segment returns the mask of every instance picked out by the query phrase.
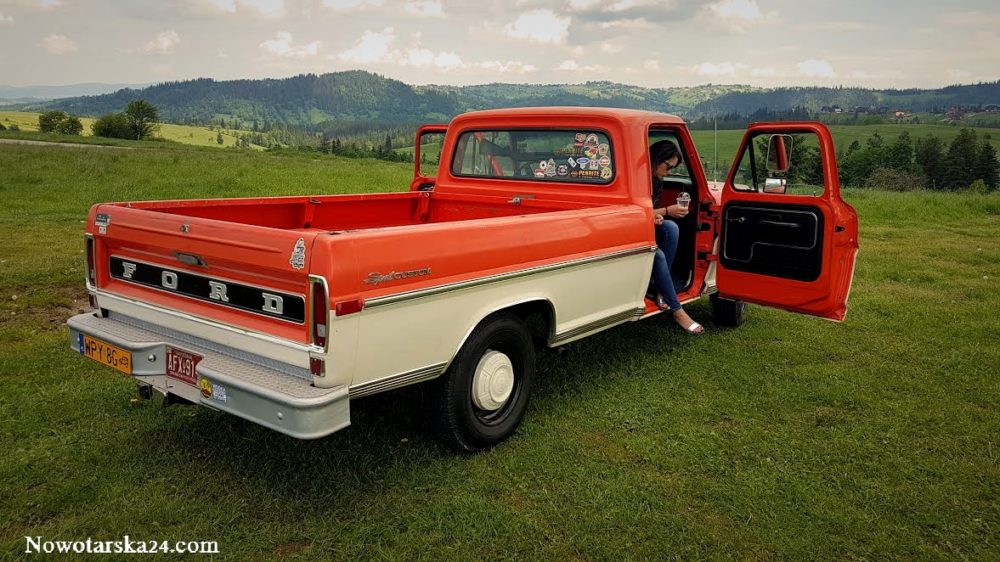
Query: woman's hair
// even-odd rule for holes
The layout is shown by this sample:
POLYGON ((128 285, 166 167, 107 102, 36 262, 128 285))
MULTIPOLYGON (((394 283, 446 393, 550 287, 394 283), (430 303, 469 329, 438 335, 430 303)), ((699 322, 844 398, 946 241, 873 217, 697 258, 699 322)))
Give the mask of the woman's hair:
POLYGON ((674 157, 678 157, 678 165, 683 162, 683 158, 676 144, 670 140, 660 140, 650 146, 649 150, 651 167, 655 168, 660 164, 674 157))

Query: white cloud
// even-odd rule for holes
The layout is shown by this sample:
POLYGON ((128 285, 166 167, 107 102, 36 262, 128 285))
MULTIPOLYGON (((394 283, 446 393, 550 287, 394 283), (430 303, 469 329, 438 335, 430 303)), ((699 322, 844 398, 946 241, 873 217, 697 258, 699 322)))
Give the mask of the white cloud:
POLYGON ((775 68, 771 67, 758 67, 760 68, 755 68, 751 71, 751 75, 755 77, 768 78, 777 76, 778 72, 775 68))
POLYGON ((284 0, 239 0, 240 7, 247 7, 252 9, 267 17, 278 17, 284 15, 284 0))
POLYGON ((239 10, 247 10, 258 15, 270 18, 280 17, 285 15, 285 4, 284 0, 205 0, 218 11, 229 14, 235 13, 239 10))
POLYGON ((324 7, 339 11, 346 11, 358 9, 364 9, 370 7, 381 7, 383 4, 383 0, 322 0, 322 4, 324 7))
POLYGON ((527 64, 520 61, 507 60, 506 62, 493 60, 476 63, 473 66, 477 68, 503 73, 524 74, 536 72, 538 70, 536 66, 532 64, 527 64))
POLYGON ((798 72, 803 76, 815 78, 833 78, 837 76, 836 72, 828 61, 821 59, 808 59, 797 64, 798 72))
POLYGON ((230 55, 227 51, 219 47, 216 51, 216 56, 221 59, 228 59, 230 55))
POLYGON ((612 20, 600 22, 599 27, 602 29, 612 29, 631 30, 642 29, 651 27, 650 22, 644 18, 640 17, 641 18, 623 19, 612 20))
POLYGON ((762 19, 762 14, 756 0, 721 0, 715 4, 710 5, 709 9, 719 17, 740 19, 748 21, 754 21, 762 19))
POLYGON ((382 62, 389 58, 391 44, 395 38, 393 27, 387 27, 380 32, 374 32, 370 30, 365 30, 355 46, 342 52, 337 56, 342 60, 349 62, 363 64, 367 63, 382 62))
POLYGON ((601 0, 569 0, 568 4, 571 9, 580 10, 585 10, 596 6, 600 4, 601 0))
POLYGON ((43 8, 53 8, 62 5, 62 0, 38 0, 38 4, 43 8))
POLYGON ((643 62, 642 66, 644 70, 655 71, 660 71, 660 64, 658 60, 649 59, 643 62))
POLYGON ((434 63, 435 55, 433 51, 423 48, 415 48, 407 50, 406 55, 399 60, 400 64, 407 66, 426 67, 434 63))
POLYGON ((777 21, 777 12, 772 12, 765 14, 761 10, 757 0, 720 0, 708 6, 706 12, 712 19, 720 22, 734 32, 743 33, 750 27, 764 22, 768 20, 777 21))
POLYGON ((141 49, 143 53, 170 54, 174 52, 175 48, 180 42, 180 37, 174 30, 169 30, 159 33, 155 39, 149 42, 141 49))
POLYGON ((445 15, 442 4, 439 0, 409 0, 404 6, 404 12, 421 17, 445 17, 445 15))
POLYGON ((223 12, 230 13, 235 13, 236 9, 236 4, 235 0, 207 0, 209 4, 216 9, 223 12))
POLYGON ((41 44, 43 48, 51 54, 58 55, 62 55, 76 52, 80 49, 75 42, 63 35, 54 34, 45 37, 41 44))
POLYGON ((464 66, 460 57, 455 52, 440 52, 435 56, 434 61, 435 66, 442 69, 447 70, 458 68, 464 66))
POLYGON ((504 36, 515 39, 521 39, 540 44, 561 44, 565 42, 571 21, 571 17, 560 17, 551 10, 545 9, 539 9, 523 13, 513 22, 504 26, 504 36))
POLYGON ((727 77, 734 77, 738 69, 742 69, 745 65, 726 61, 717 63, 706 62, 690 67, 690 71, 696 75, 710 78, 727 77))
POLYGON ((314 41, 304 45, 295 45, 291 33, 284 31, 275 32, 275 37, 259 44, 260 50, 267 56, 278 58, 299 59, 305 59, 314 57, 318 54, 321 41, 314 41))
POLYGON ((1000 26, 1000 14, 980 11, 965 11, 963 12, 954 12, 948 13, 943 16, 943 21, 950 26, 963 27, 995 27, 1000 26))
POLYGON ((563 61, 554 69, 558 71, 575 72, 579 72, 579 71, 591 73, 596 72, 602 72, 608 70, 603 65, 581 65, 574 60, 570 59, 563 61))
POLYGON ((871 28, 868 24, 858 21, 830 21, 821 23, 811 24, 803 26, 803 30, 810 31, 833 32, 850 32, 863 31, 871 28))

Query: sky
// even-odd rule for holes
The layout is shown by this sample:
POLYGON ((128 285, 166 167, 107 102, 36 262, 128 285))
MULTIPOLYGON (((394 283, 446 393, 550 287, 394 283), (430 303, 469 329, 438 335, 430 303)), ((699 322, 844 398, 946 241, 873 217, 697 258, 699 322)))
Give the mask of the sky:
POLYGON ((0 84, 15 86, 86 83, 148 83, 204 77, 219 79, 275 77, 363 69, 413 84, 568 83, 605 80, 651 87, 677 87, 712 83, 762 86, 843 85, 883 88, 930 87, 1000 79, 1000 5, 994 0, 925 1, 689 0, 209 0, 0 0, 0 84))

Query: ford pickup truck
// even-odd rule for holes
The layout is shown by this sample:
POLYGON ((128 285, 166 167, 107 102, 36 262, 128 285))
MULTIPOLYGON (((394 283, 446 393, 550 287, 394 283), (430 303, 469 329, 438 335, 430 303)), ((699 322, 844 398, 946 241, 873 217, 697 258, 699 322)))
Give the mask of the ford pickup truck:
POLYGON ((421 382, 432 398, 432 415, 443 441, 468 452, 489 447, 512 435, 523 418, 535 375, 536 346, 558 347, 624 323, 653 318, 662 313, 648 293, 655 245, 649 145, 665 138, 677 143, 684 163, 669 173, 659 205, 667 206, 683 192, 691 196, 690 214, 678 221, 682 237, 672 271, 683 304, 709 295, 715 326, 739 326, 750 302, 838 321, 844 319, 858 245, 856 212, 840 196, 833 140, 827 128, 813 121, 751 124, 725 181, 708 181, 690 132, 677 116, 643 111, 574 107, 489 110, 458 115, 449 124, 423 126, 416 135, 414 180, 408 189, 374 194, 103 203, 90 209, 85 236, 87 289, 93 310, 68 319, 72 350, 136 379, 141 396, 162 393, 165 403, 197 403, 302 439, 319 438, 349 426, 351 400, 421 382), (432 175, 421 168, 421 150, 430 134, 442 135, 440 165, 432 175))

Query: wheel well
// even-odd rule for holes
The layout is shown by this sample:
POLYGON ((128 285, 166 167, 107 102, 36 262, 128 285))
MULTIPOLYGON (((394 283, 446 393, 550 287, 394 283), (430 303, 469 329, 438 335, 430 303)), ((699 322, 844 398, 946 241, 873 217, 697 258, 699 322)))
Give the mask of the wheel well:
POLYGON ((554 332, 555 322, 555 313, 554 308, 548 300, 535 300, 514 305, 494 312, 495 313, 512 313, 519 317, 524 322, 537 346, 547 346, 554 332))

